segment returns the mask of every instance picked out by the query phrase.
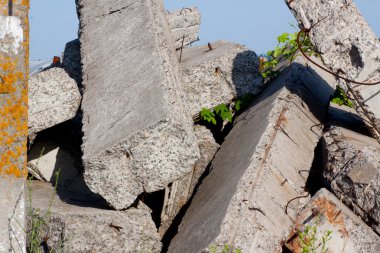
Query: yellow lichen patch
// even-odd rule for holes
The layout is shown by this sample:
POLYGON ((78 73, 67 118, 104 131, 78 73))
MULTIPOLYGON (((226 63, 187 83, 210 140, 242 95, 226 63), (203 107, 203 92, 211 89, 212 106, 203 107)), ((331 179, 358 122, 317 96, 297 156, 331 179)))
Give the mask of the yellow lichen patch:
POLYGON ((2 78, 1 91, 6 94, 1 94, 2 97, 0 101, 2 102, 0 110, 0 147, 2 151, 0 159, 0 174, 13 175, 17 177, 24 177, 26 174, 25 162, 26 150, 27 126, 27 92, 25 82, 27 81, 24 73, 18 69, 18 64, 17 60, 12 60, 12 57, 8 56, 0 56, 0 71, 2 78))

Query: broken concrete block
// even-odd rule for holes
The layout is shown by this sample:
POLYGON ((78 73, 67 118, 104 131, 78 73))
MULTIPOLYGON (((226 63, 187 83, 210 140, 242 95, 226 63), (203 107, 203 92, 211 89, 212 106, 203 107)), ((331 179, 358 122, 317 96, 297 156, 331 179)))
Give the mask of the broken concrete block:
POLYGON ((0 252, 26 253, 26 237, 25 233, 26 223, 26 204, 25 179, 17 178, 9 175, 5 176, 0 174, 0 208, 1 212, 0 219, 0 252))
POLYGON ((184 9, 169 12, 168 16, 167 16, 170 29, 171 29, 172 34, 175 44, 175 48, 179 49, 199 40, 199 30, 201 22, 201 15, 197 7, 193 7, 191 8, 182 8, 184 9))
POLYGON ((62 56, 62 62, 61 67, 64 68, 68 75, 76 81, 78 86, 81 90, 82 88, 82 69, 81 64, 80 47, 80 43, 79 39, 76 39, 67 43, 66 43, 63 55, 62 56))
MULTIPOLYGON (((363 82, 371 82, 380 81, 380 43, 377 37, 360 13, 352 0, 336 0, 327 2, 323 0, 311 0, 292 1, 286 0, 289 7, 298 21, 307 29, 311 29, 309 34, 312 42, 320 53, 325 65, 336 73, 352 80, 363 82)), ((375 85, 369 86, 352 84, 346 89, 354 91, 355 102, 362 117, 368 121, 370 129, 376 138, 380 141, 380 85, 375 85)))
POLYGON ((64 69, 58 68, 52 68, 32 76, 29 81, 29 117, 28 119, 29 135, 39 132, 70 119, 74 117, 80 104, 81 98, 76 82, 68 76, 64 69))
POLYGON ((261 93, 247 110, 237 118, 236 124, 227 137, 213 160, 210 172, 198 189, 183 219, 178 232, 169 246, 169 252, 201 252, 210 246, 222 246, 226 243, 245 252, 281 252, 281 241, 285 239, 292 228, 293 220, 309 198, 304 189, 312 163, 315 149, 323 130, 318 127, 324 115, 324 109, 333 91, 332 87, 325 87, 325 81, 315 74, 315 79, 321 79, 319 85, 307 82, 302 82, 299 76, 301 64, 294 63, 261 93))
MULTIPOLYGON (((315 240, 316 238, 315 246, 318 246, 315 252, 322 252, 323 238, 331 238, 326 241, 325 246, 326 252, 337 253, 343 252, 347 253, 362 252, 380 252, 380 244, 379 237, 350 210, 331 193, 325 189, 321 189, 309 202, 297 218, 295 222, 295 229, 290 233, 290 238, 287 242, 287 246, 292 252, 297 253, 303 252, 304 243, 303 245, 297 233, 306 231, 306 226, 316 229, 315 240), (325 236, 328 231, 331 231, 328 237, 325 236)), ((312 238, 312 231, 306 234, 305 240, 312 238)))
POLYGON ((81 168, 81 158, 76 156, 71 152, 65 148, 59 146, 54 142, 47 140, 42 140, 34 143, 28 154, 28 165, 27 163, 28 170, 34 177, 40 180, 52 183, 52 185, 57 185, 65 189, 83 194, 94 195, 88 188, 85 183, 83 177, 83 171, 81 168))
POLYGON ((165 189, 165 199, 162 210, 161 219, 161 225, 159 229, 160 236, 162 237, 170 226, 173 220, 192 195, 197 184, 203 173, 206 171, 207 167, 212 160, 220 145, 216 143, 212 134, 206 127, 198 125, 194 127, 194 130, 200 150, 201 157, 194 166, 193 171, 189 174, 173 183, 165 189))
POLYGON ((230 103, 233 99, 249 93, 257 94, 261 89, 263 84, 263 80, 259 68, 259 60, 256 53, 241 45, 225 41, 219 41, 212 43, 213 50, 209 50, 208 46, 200 46, 183 49, 181 60, 183 81, 183 88, 187 96, 187 105, 192 116, 196 115, 204 108, 212 108, 222 103, 230 103))
POLYGON ((191 117, 184 112, 184 95, 182 91, 178 63, 171 40, 171 33, 166 20, 166 12, 163 8, 162 1, 144 0, 135 2, 130 0, 113 2, 106 0, 97 1, 89 0, 79 0, 79 5, 81 29, 80 33, 82 62, 85 88, 82 105, 83 115, 83 156, 86 183, 92 191, 101 195, 116 209, 124 209, 130 206, 142 192, 153 192, 164 188, 170 183, 190 173, 194 164, 199 159, 199 151, 193 131, 191 117))
POLYGON ((106 206, 102 202, 84 197, 79 194, 75 194, 57 189, 57 196, 55 196, 54 189, 50 184, 42 182, 34 181, 31 188, 31 196, 33 216, 29 217, 29 225, 32 219, 42 219, 47 222, 39 232, 41 239, 46 236, 49 238, 46 243, 50 250, 56 252, 121 252, 161 252, 161 243, 155 225, 151 219, 150 213, 144 210, 133 208, 123 211, 116 211, 104 209, 106 206), (52 196, 55 197, 51 203, 52 196), (46 214, 49 210, 50 214, 46 214))
POLYGON ((343 201, 346 205, 352 208, 354 212, 376 231, 380 234, 380 144, 374 139, 351 131, 340 127, 334 127, 324 134, 326 147, 328 162, 324 172, 324 177, 337 197, 343 201))

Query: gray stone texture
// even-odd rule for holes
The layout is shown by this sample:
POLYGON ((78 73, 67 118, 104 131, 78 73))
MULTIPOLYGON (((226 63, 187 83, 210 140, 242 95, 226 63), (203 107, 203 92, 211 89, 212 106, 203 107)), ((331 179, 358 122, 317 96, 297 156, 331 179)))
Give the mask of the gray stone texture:
POLYGON ((136 1, 80 0, 78 4, 80 15, 80 34, 84 92, 82 105, 83 115, 83 159, 85 167, 85 180, 91 190, 102 195, 115 209, 124 209, 130 206, 142 192, 153 192, 164 188, 170 183, 188 174, 199 157, 199 151, 193 131, 191 119, 184 110, 184 93, 182 92, 179 68, 174 49, 165 11, 161 1, 145 0, 136 1))
POLYGON ((216 143, 212 134, 206 127, 197 125, 194 129, 200 151, 201 157, 196 163, 191 173, 174 182, 169 186, 165 188, 165 200, 163 206, 161 217, 161 225, 159 229, 160 236, 163 236, 171 224, 173 220, 192 195, 197 184, 202 175, 213 158, 220 145, 216 143))
POLYGON ((81 98, 76 82, 61 68, 51 68, 30 77, 29 84, 29 107, 28 111, 29 115, 28 121, 29 135, 36 133, 68 120, 75 116, 80 104, 81 98))
POLYGON ((199 30, 201 22, 201 15, 197 7, 193 7, 189 8, 184 8, 180 10, 177 10, 169 12, 167 17, 168 21, 172 34, 175 44, 175 48, 179 49, 199 40, 199 30))
POLYGON ((22 253, 26 252, 26 236, 24 231, 26 227, 26 204, 25 179, 17 178, 9 175, 7 176, 0 175, 0 208, 1 212, 0 219, 0 252, 22 253))
POLYGON ((300 70, 306 67, 298 63, 294 63, 262 92, 245 112, 237 118, 236 124, 227 137, 213 160, 210 173, 199 187, 181 224, 178 233, 173 239, 169 248, 169 252, 199 252, 208 249, 209 245, 222 246, 226 243, 245 252, 281 252, 281 242, 286 238, 292 227, 293 220, 309 199, 303 188, 306 182, 312 162, 315 148, 322 133, 318 125, 323 119, 325 107, 333 90, 330 86, 326 86, 325 81, 315 74, 315 81, 320 80, 319 85, 307 82, 302 82, 300 77, 304 72, 300 70), (305 198, 292 199, 304 194, 305 198))
POLYGON ((80 49, 80 43, 79 39, 76 39, 67 43, 66 43, 63 55, 62 56, 62 60, 61 67, 65 69, 69 76, 75 80, 80 88, 81 92, 82 90, 82 79, 83 81, 82 72, 81 62, 80 49))
POLYGON ((336 196, 340 199, 378 233, 380 233, 380 144, 374 139, 351 131, 340 127, 334 127, 324 134, 324 139, 326 147, 328 162, 324 172, 324 177, 331 187, 336 196))
POLYGON ((358 217, 337 198, 326 189, 321 189, 309 202, 297 218, 295 222, 295 227, 290 234, 287 245, 293 253, 300 253, 304 252, 297 233, 305 230, 306 225, 318 228, 316 235, 317 240, 316 245, 320 245, 316 252, 322 252, 321 246, 323 234, 331 230, 331 239, 327 241, 326 245, 328 253, 339 253, 343 252, 348 253, 365 252, 371 253, 380 252, 380 241, 378 236, 358 217))
MULTIPOLYGON (((310 35, 311 40, 322 57, 324 64, 335 72, 357 81, 380 81, 380 43, 377 37, 360 13, 352 0, 335 0, 331 1, 317 0, 297 0, 288 4, 297 20, 307 29, 311 28, 310 35)), ((380 85, 370 86, 363 86, 352 84, 355 93, 358 109, 362 116, 368 120, 371 129, 376 138, 380 141, 380 85)))
POLYGON ((101 202, 84 197, 79 194, 74 195, 68 191, 63 191, 58 187, 57 192, 58 196, 54 193, 54 189, 50 184, 36 181, 31 186, 33 216, 29 217, 29 219, 43 218, 46 222, 40 231, 41 238, 48 236, 49 238, 46 242, 51 252, 74 252, 78 253, 91 252, 107 253, 112 252, 116 253, 133 252, 161 252, 161 247, 160 239, 155 226, 148 211, 140 209, 132 208, 125 211, 116 211, 104 209, 105 207, 101 202), (50 214, 46 214, 49 209, 50 214), (54 198, 51 203, 52 195, 54 198))
POLYGON ((208 46, 201 46, 185 48, 182 53, 182 61, 181 61, 183 81, 183 88, 187 96, 187 105, 191 114, 196 115, 204 108, 212 108, 222 103, 230 103, 234 98, 242 96, 248 93, 256 94, 260 91, 263 85, 263 80, 259 68, 259 60, 256 53, 241 45, 225 41, 218 41, 212 43, 213 50, 209 50, 208 46))

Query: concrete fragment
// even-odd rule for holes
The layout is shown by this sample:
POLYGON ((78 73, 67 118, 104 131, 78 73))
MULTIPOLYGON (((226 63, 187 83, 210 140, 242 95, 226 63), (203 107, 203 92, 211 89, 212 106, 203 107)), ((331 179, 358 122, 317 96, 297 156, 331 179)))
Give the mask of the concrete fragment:
POLYGON ((168 12, 168 19, 169 27, 170 27, 175 44, 175 48, 179 49, 199 40, 199 30, 201 22, 201 15, 197 7, 193 7, 189 8, 182 8, 184 9, 168 12))
POLYGON ((380 234, 380 144, 374 139, 351 131, 340 127, 333 127, 330 131, 326 132, 324 136, 328 160, 327 166, 324 172, 324 177, 331 187, 336 196, 344 202, 348 206, 371 227, 380 234))
POLYGON ((68 75, 76 81, 78 86, 82 92, 82 70, 81 63, 80 48, 80 44, 79 39, 76 39, 66 43, 63 55, 62 56, 62 62, 61 67, 64 68, 68 75))
MULTIPOLYGON (((352 80, 369 82, 380 81, 380 43, 377 37, 360 13, 352 0, 336 0, 327 2, 323 0, 308 0, 292 1, 286 0, 286 2, 298 21, 307 29, 311 28, 310 35, 310 39, 320 54, 326 66, 335 72, 352 80)), ((366 119, 374 136, 380 141, 380 85, 364 86, 344 83, 355 97, 355 102, 358 110, 362 117, 366 119)))
POLYGON ((121 252, 160 252, 161 248, 160 240, 155 226, 148 211, 132 208, 125 211, 114 211, 105 209, 104 204, 95 200, 89 199, 78 194, 73 195, 72 193, 58 189, 58 196, 55 196, 53 187, 47 183, 35 181, 31 186, 33 215, 30 219, 43 218, 46 222, 45 226, 39 231, 41 238, 45 236, 49 238, 46 242, 49 248, 55 252, 76 252, 80 253, 85 252, 121 252), (50 203, 53 195, 55 199, 50 203), (51 213, 46 215, 47 210, 51 213))
POLYGON ((52 186, 56 184, 62 188, 83 194, 93 195, 86 185, 83 178, 83 172, 80 166, 81 164, 81 158, 76 156, 67 149, 59 146, 54 142, 47 140, 43 140, 35 143, 29 152, 28 157, 28 162, 27 166, 29 171, 35 178, 52 183, 52 186), (57 173, 59 173, 57 177, 57 173))
POLYGON ((257 94, 261 89, 263 84, 263 80, 259 68, 259 60, 256 53, 241 45, 225 41, 218 41, 212 43, 213 50, 209 50, 208 46, 200 46, 183 49, 182 58, 181 64, 182 66, 183 88, 187 96, 187 105, 192 116, 196 115, 204 108, 212 108, 222 103, 229 103, 233 99, 249 93, 257 94))
POLYGON ((1 210, 0 221, 0 252, 12 252, 19 253, 26 252, 26 237, 24 231, 26 227, 26 204, 25 179, 22 179, 11 176, 6 176, 0 175, 0 206, 1 210))
POLYGON ((202 175, 213 158, 220 145, 216 143, 211 132, 206 127, 197 125, 194 129, 200 151, 201 157, 196 163, 191 173, 180 179, 175 181, 166 188, 165 189, 165 199, 161 216, 161 224, 159 230, 160 236, 162 237, 170 226, 173 220, 192 195, 197 184, 202 175))
POLYGON ((70 119, 74 117, 80 104, 81 98, 76 82, 68 76, 64 69, 58 68, 52 68, 32 76, 29 81, 29 117, 28 119, 29 135, 39 132, 70 119))
POLYGON ((172 241, 168 252, 199 252, 206 249, 211 245, 222 246, 226 243, 245 252, 281 252, 281 243, 290 231, 297 212, 302 208, 309 198, 304 189, 313 158, 315 148, 320 138, 322 129, 318 127, 324 115, 324 107, 328 103, 330 94, 334 91, 331 87, 325 87, 325 81, 317 75, 314 76, 315 80, 321 80, 318 86, 308 82, 302 82, 299 76, 302 65, 294 62, 289 68, 260 94, 247 111, 238 117, 235 125, 221 146, 213 161, 210 173, 203 181, 196 193, 184 218, 177 234, 172 241))
POLYGON ((176 58, 166 17, 166 12, 163 8, 162 1, 145 0, 137 1, 80 0, 78 4, 80 13, 80 31, 81 51, 85 90, 82 103, 83 117, 83 159, 85 167, 85 180, 91 190, 102 195, 115 209, 124 209, 130 206, 142 192, 153 192, 164 188, 170 183, 188 174, 199 157, 199 151, 193 131, 191 119, 183 110, 184 97, 180 84, 178 60, 176 58))
MULTIPOLYGON (((297 218, 295 228, 290 235, 290 238, 287 242, 287 246, 295 253, 299 253, 304 252, 297 232, 304 231, 307 225, 317 229, 316 237, 318 241, 314 244, 319 246, 316 252, 322 249, 322 238, 327 231, 331 231, 330 239, 326 243, 327 252, 335 253, 346 252, 344 253, 365 252, 380 252, 380 246, 379 237, 350 210, 333 195, 325 189, 321 189, 309 202, 297 218)), ((311 231, 308 238, 310 239, 311 231)))

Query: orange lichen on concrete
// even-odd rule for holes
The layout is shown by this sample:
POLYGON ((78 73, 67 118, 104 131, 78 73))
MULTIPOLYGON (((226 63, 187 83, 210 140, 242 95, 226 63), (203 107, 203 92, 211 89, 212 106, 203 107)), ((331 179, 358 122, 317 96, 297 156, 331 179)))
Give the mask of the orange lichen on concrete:
POLYGON ((0 117, 1 121, 0 126, 0 145, 3 151, 0 156, 0 174, 14 175, 18 177, 22 177, 26 175, 25 166, 25 162, 20 162, 20 158, 25 161, 26 151, 27 125, 27 92, 24 87, 23 83, 26 83, 25 74, 17 70, 17 61, 12 61, 12 57, 6 56, 8 57, 0 56, 0 70, 2 77, 1 91, 6 94, 1 94, 2 108, 0 108, 0 117))
POLYGON ((0 83, 0 176, 13 175, 17 177, 24 177, 27 175, 26 164, 27 140, 28 129, 27 124, 28 87, 29 65, 29 30, 28 13, 30 2, 29 0, 13 0, 11 11, 7 0, 0 0, 0 12, 7 17, 10 14, 20 18, 23 30, 23 42, 18 54, 8 54, 4 52, 0 52, 0 74, 1 78, 0 83))

